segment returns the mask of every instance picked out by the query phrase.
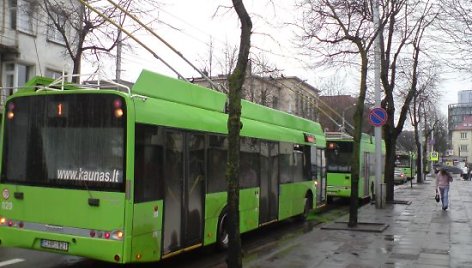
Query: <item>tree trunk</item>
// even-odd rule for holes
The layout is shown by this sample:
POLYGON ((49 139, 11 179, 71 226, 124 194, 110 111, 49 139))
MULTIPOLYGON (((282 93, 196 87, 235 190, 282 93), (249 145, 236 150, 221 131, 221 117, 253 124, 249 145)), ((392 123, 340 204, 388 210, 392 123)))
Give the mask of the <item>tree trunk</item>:
POLYGON ((239 219, 239 172, 240 150, 240 130, 242 126, 240 121, 241 111, 241 97, 242 87, 244 83, 249 55, 252 24, 251 20, 246 10, 242 0, 231 0, 241 22, 241 30, 240 45, 237 64, 229 79, 228 109, 229 113, 228 118, 228 158, 226 174, 226 178, 228 182, 228 224, 229 242, 227 263, 229 268, 238 268, 242 267, 242 261, 239 219))
POLYGON ((386 123, 383 127, 383 133, 386 146, 386 150, 384 174, 384 182, 386 185, 386 202, 390 203, 394 201, 394 175, 396 148, 396 142, 399 134, 396 129, 394 119, 395 113, 395 109, 392 105, 394 104, 393 99, 393 95, 389 94, 387 103, 385 109, 387 112, 388 117, 386 123))
POLYGON ((351 174, 351 191, 350 200, 349 219, 348 226, 353 227, 357 226, 358 220, 359 181, 360 169, 360 142, 362 134, 362 129, 364 105, 366 95, 367 87, 367 77, 368 63, 367 52, 363 49, 361 45, 358 45, 361 57, 362 64, 361 69, 361 77, 359 97, 357 101, 356 108, 354 115, 354 124, 353 137, 354 141, 352 161, 351 174))
POLYGON ((386 146, 385 164, 384 173, 384 182, 386 185, 386 203, 393 202, 394 198, 394 183, 393 181, 395 164, 396 146, 396 137, 389 132, 385 131, 384 133, 390 133, 388 134, 384 134, 386 146))
MULTIPOLYGON (((72 74, 75 75, 80 75, 81 71, 81 53, 77 53, 77 54, 73 59, 73 69, 72 74)), ((80 83, 80 77, 78 76, 73 76, 72 78, 72 82, 77 84, 80 83)))

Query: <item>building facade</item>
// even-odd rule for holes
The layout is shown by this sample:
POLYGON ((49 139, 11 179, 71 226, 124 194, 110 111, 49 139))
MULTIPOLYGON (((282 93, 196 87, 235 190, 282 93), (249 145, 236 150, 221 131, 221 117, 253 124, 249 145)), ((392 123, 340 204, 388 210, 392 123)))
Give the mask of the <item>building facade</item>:
POLYGON ((464 90, 458 92, 458 103, 448 105, 448 127, 450 143, 452 140, 452 131, 457 127, 463 124, 466 116, 472 115, 472 90, 464 90))
POLYGON ((458 160, 464 160, 467 162, 472 162, 472 115, 464 116, 464 120, 459 124, 457 124, 451 132, 451 145, 453 153, 453 156, 457 156, 458 160))
MULTIPOLYGON (((37 75, 46 76, 55 78, 63 74, 72 72, 72 61, 67 53, 63 38, 48 18, 47 14, 41 8, 37 1, 27 0, 0 0, 1 9, 0 10, 0 84, 1 88, 0 95, 0 106, 3 106, 7 97, 13 93, 27 81, 37 75)), ((72 35, 73 33, 69 31, 68 34, 72 35)))
MULTIPOLYGON (((319 91, 314 87, 305 82, 306 81, 294 76, 286 77, 283 76, 275 78, 271 77, 263 77, 255 75, 248 75, 243 86, 242 98, 265 106, 284 111, 305 118, 316 121, 319 119, 317 111, 318 99, 318 95, 319 91)), ((193 83, 223 92, 228 88, 227 76, 223 75, 211 77, 211 80, 219 86, 216 88, 211 86, 209 82, 203 78, 196 78, 188 79, 193 83)))

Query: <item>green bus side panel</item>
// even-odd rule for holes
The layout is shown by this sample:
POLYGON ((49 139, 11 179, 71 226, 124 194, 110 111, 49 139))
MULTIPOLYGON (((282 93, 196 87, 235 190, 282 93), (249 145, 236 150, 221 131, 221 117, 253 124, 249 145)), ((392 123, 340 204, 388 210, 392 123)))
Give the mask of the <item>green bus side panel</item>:
MULTIPOLYGON (((135 103, 136 122, 159 125, 178 128, 217 133, 223 134, 227 134, 227 115, 222 113, 198 108, 190 106, 158 99, 149 99, 145 101, 136 98, 135 103)), ((305 144, 303 133, 296 130, 280 126, 272 125, 263 122, 259 122, 249 119, 241 118, 243 126, 241 130, 241 135, 244 136, 270 140, 291 142, 305 144)), ((318 138, 317 142, 322 139, 318 138)), ((316 136, 313 132, 311 134, 316 136)))
POLYGON ((32 249, 56 253, 63 253, 95 259, 110 262, 115 262, 114 257, 116 255, 120 256, 120 260, 123 261, 122 251, 123 249, 123 242, 121 241, 84 237, 45 232, 32 231, 28 230, 9 227, 0 227, 0 238, 2 242, 2 246, 21 248, 32 249), (66 252, 45 249, 40 246, 41 239, 47 239, 57 241, 69 242, 69 250, 66 252))
POLYGON ((8 189, 12 195, 9 200, 12 206, 12 210, 2 210, 1 215, 8 218, 15 219, 20 219, 25 222, 40 223, 71 227, 101 230, 110 230, 122 229, 124 224, 124 213, 125 193, 103 192, 80 190, 73 190, 54 188, 48 188, 14 185, 0 184, 1 189, 8 189), (92 197, 100 200, 100 205, 96 207, 88 205, 88 199, 92 197), (24 200, 15 199, 12 194, 16 192, 23 192, 24 200))
MULTIPOLYGON (((205 206, 205 217, 204 240, 204 245, 208 245, 216 242, 217 236, 217 228, 219 217, 226 206, 227 196, 227 192, 222 192, 220 193, 212 193, 206 195, 205 206)), ((240 189, 239 205, 240 213, 240 232, 243 233, 257 228, 259 223, 259 215, 258 211, 259 207, 259 188, 240 189)))
POLYGON ((140 203, 134 205, 133 234, 132 246, 131 261, 137 261, 136 256, 141 254, 141 258, 139 261, 143 262, 156 261, 161 258, 161 237, 163 213, 163 201, 154 201, 152 202, 140 203))
POLYGON ((218 218, 221 212, 226 205, 227 197, 227 192, 221 192, 219 193, 210 193, 205 196, 205 216, 204 239, 204 245, 215 243, 217 238, 217 230, 218 218))
MULTIPOLYGON (((145 70, 141 74, 132 89, 132 93, 150 97, 145 100, 138 98, 134 98, 136 107, 136 121, 146 123, 219 133, 227 133, 227 116, 224 112, 225 103, 227 98, 225 94, 183 81, 168 77, 145 70)), ((324 149, 326 141, 320 124, 303 118, 297 117, 287 113, 243 100, 241 120, 244 124, 240 135, 265 139, 305 143, 303 133, 307 133, 315 137, 317 146, 324 149)))
POLYGON ((311 191, 313 195, 316 191, 316 189, 313 182, 309 181, 305 182, 302 182, 286 184, 280 184, 279 203, 279 220, 283 220, 302 213, 304 209, 306 192, 311 191))

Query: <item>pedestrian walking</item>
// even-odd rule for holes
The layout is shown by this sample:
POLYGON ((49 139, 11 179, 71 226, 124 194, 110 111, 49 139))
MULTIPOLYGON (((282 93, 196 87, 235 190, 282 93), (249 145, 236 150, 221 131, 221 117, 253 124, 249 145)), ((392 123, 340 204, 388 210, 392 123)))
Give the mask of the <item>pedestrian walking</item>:
POLYGON ((439 190, 439 196, 440 194, 442 204, 442 208, 444 211, 447 210, 448 206, 448 195, 450 183, 454 180, 453 179, 449 172, 444 168, 440 168, 442 169, 437 173, 436 178, 436 189, 437 193, 439 190))

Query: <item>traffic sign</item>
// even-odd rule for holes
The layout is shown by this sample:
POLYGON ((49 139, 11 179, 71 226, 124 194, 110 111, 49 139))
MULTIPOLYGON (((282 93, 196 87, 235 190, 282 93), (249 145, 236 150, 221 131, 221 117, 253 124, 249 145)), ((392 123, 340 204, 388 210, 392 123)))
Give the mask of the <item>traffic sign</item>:
POLYGON ((439 153, 435 151, 434 151, 430 153, 430 161, 438 161, 439 159, 439 153))
POLYGON ((380 107, 376 107, 376 108, 371 109, 369 113, 369 122, 372 126, 377 127, 383 126, 386 122, 388 117, 386 110, 380 107))

